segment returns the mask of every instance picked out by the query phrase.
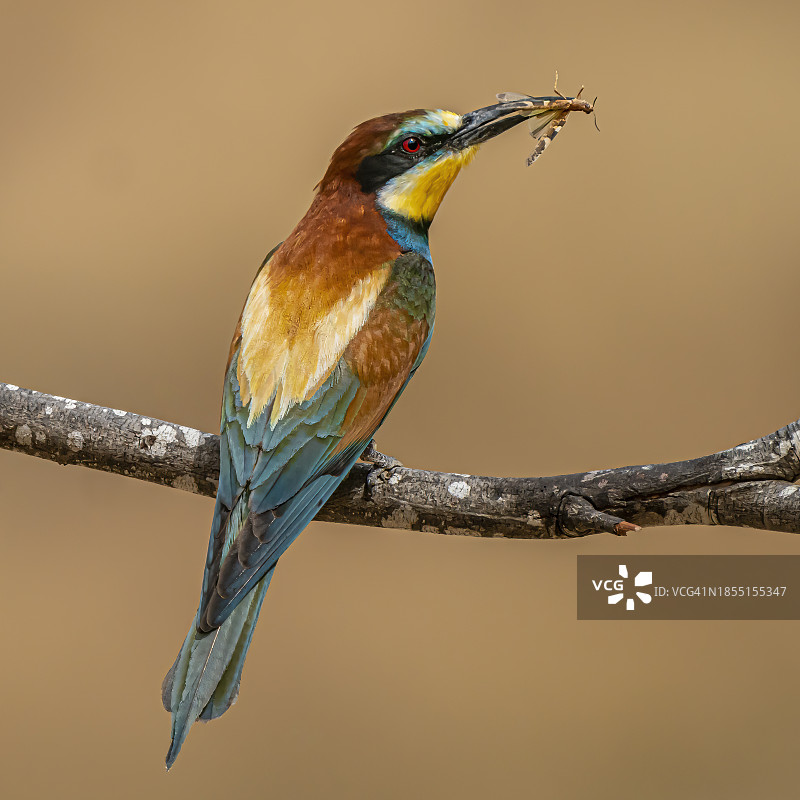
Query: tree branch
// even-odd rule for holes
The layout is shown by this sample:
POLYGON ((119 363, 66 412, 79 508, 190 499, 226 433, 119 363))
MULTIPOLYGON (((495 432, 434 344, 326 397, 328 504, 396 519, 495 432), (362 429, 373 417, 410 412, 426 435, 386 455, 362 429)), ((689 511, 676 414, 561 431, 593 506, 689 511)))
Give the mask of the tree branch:
MULTIPOLYGON (((684 524, 726 525, 800 533, 800 487, 794 484, 800 477, 800 419, 767 436, 712 455, 670 464, 634 466, 543 478, 496 478, 433 472, 400 467, 380 471, 358 463, 317 516, 317 520, 461 535, 518 538, 573 537, 605 532, 622 535, 641 526, 684 524)), ((0 383, 0 447, 66 464, 85 466, 214 497, 219 469, 219 436, 171 423, 0 383)))

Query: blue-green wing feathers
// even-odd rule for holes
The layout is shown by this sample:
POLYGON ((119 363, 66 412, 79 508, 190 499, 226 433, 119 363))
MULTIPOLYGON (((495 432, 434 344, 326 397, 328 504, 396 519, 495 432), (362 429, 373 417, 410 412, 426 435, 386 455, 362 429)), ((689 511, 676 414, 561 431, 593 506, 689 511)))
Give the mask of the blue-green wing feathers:
POLYGON ((342 362, 311 399, 294 407, 271 429, 269 405, 248 428, 249 409, 242 404, 236 373, 238 353, 234 354, 225 380, 220 445, 220 480, 205 568, 200 605, 194 623, 173 666, 165 678, 162 694, 165 707, 173 713, 172 744, 167 759, 168 766, 174 762, 191 724, 197 719, 211 719, 223 713, 237 697, 243 664, 259 612, 277 560, 312 519, 360 455, 367 442, 348 449, 346 465, 333 454, 341 438, 344 419, 358 392, 360 382, 342 362))
POLYGON ((345 364, 339 364, 329 378, 311 399, 292 408, 272 429, 261 421, 270 413, 266 410, 247 428, 248 407, 242 405, 235 373, 237 356, 233 358, 225 390, 230 387, 231 400, 226 403, 227 422, 223 431, 241 489, 239 502, 246 502, 247 516, 239 530, 230 532, 217 560, 211 561, 205 583, 214 590, 204 593, 204 604, 198 616, 198 629, 207 632, 221 625, 255 582, 274 566, 278 558, 312 518, 342 478, 341 469, 334 475, 327 474, 343 432, 344 419, 354 402, 360 383, 345 364), (252 437, 252 431, 261 427, 263 431, 260 443, 252 437), (211 571, 217 563, 219 567, 216 575, 211 571))

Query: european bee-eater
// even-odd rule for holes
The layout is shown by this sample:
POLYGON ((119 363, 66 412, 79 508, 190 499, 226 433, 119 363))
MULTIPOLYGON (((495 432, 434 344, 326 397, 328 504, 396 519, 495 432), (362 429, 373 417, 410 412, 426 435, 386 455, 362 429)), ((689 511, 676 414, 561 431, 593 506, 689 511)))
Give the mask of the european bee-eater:
POLYGON ((162 684, 163 703, 172 716, 171 745, 165 762, 171 767, 194 720, 213 720, 227 710, 237 697, 243 665, 263 600, 279 558, 310 521, 361 455, 426 354, 434 325, 435 283, 428 240, 429 225, 449 187, 483 142, 521 122, 530 103, 503 102, 462 116, 446 110, 418 110, 387 115, 360 124, 334 153, 309 210, 285 241, 268 254, 252 285, 233 338, 223 388, 220 440, 220 475, 199 608, 177 658, 162 684))

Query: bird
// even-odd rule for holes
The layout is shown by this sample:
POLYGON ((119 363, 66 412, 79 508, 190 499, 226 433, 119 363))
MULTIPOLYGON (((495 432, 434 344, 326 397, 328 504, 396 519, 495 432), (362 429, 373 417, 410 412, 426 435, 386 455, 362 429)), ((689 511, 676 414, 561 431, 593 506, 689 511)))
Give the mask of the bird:
POLYGON ((198 609, 176 659, 161 685, 163 705, 171 715, 171 742, 166 758, 167 770, 173 765, 193 723, 218 718, 237 699, 243 666, 259 613, 279 558, 313 518, 359 458, 382 465, 394 462, 374 449, 374 435, 425 357, 434 327, 436 286, 429 244, 429 227, 445 195, 462 168, 472 160, 481 144, 527 118, 518 113, 525 103, 503 102, 461 115, 451 111, 419 109, 377 117, 358 125, 333 154, 307 212, 287 238, 267 255, 251 286, 232 340, 223 384, 220 435, 220 474, 198 609))

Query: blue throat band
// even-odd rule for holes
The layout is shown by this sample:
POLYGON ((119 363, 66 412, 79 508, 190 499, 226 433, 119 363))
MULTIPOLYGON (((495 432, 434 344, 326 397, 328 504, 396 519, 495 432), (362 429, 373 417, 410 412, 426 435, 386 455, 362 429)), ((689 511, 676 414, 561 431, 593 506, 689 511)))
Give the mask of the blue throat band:
POLYGON ((410 222, 401 216, 382 208, 378 204, 378 209, 386 222, 388 234, 400 245, 404 252, 414 252, 425 258, 430 264, 432 261, 429 246, 427 228, 410 222))

